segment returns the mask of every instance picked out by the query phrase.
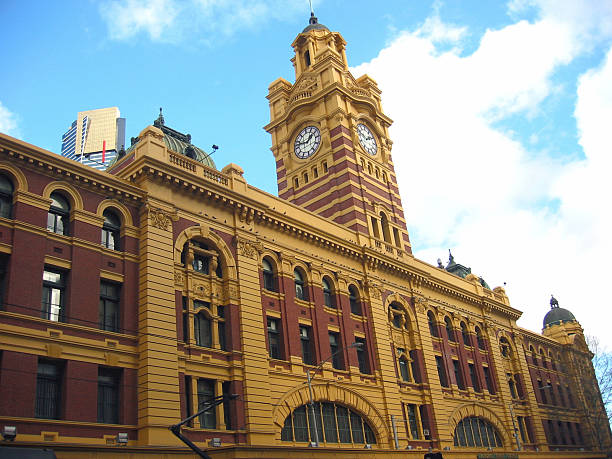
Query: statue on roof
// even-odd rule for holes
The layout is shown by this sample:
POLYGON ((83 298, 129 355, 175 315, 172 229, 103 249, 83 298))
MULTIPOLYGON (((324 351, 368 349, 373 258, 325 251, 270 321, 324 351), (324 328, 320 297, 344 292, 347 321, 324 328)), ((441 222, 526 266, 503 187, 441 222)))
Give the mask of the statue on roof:
POLYGON ((165 124, 165 121, 162 112, 162 107, 160 107, 160 112, 158 117, 154 122, 154 126, 159 127, 165 124))
POLYGON ((550 304, 551 308, 559 308, 559 304, 557 299, 552 295, 551 294, 550 304))

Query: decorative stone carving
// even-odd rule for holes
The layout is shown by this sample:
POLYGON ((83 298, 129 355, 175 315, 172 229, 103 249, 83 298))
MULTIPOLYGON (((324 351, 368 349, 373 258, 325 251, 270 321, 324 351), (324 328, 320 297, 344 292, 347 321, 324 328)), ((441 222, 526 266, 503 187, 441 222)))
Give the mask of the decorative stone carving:
POLYGON ((194 295, 201 298, 209 298, 211 293, 211 290, 209 286, 202 284, 194 284, 193 289, 194 295))
POLYGON ((239 239, 237 245, 238 250, 239 254, 246 257, 256 259, 259 249, 259 248, 257 243, 242 239, 239 239))
POLYGON ((182 272, 177 270, 176 272, 175 270, 174 279, 175 285, 179 285, 182 286, 184 282, 184 277, 182 272))
POLYGON ((170 213, 161 209, 147 206, 151 220, 151 224, 155 227, 163 230, 168 231, 172 229, 171 221, 177 221, 178 217, 174 213, 170 213))
POLYGON ((428 303, 427 299, 423 297, 415 297, 414 300, 415 308, 418 313, 423 314, 425 313, 428 303))
POLYGON ((365 284, 369 291, 370 297, 375 299, 380 300, 382 296, 382 290, 379 285, 375 283, 370 280, 368 280, 365 284))

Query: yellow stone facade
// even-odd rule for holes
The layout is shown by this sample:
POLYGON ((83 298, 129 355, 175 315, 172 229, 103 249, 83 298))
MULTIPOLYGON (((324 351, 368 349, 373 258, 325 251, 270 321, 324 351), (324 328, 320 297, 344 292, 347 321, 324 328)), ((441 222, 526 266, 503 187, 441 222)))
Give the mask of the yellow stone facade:
MULTIPOLYGON (((472 273, 462 277, 413 257, 391 157, 390 120, 383 112, 380 92, 371 77, 351 77, 341 35, 319 25, 300 33, 294 42, 296 84, 280 79, 269 85, 271 120, 269 125, 281 199, 248 185, 239 166, 231 164, 218 171, 168 148, 161 127, 148 126, 139 134, 137 143, 104 174, 4 135, 0 136, 0 172, 12 181, 13 218, 0 218, 1 232, 22 231, 32 238, 43 238, 54 255, 46 253, 39 266, 75 271, 77 246, 89 251, 89 257, 105 257, 105 268, 90 276, 114 282, 134 281, 133 307, 134 329, 93 334, 97 324, 55 323, 8 308, 0 311, 0 344, 5 364, 10 353, 65 362, 65 372, 78 364, 117 368, 134 379, 125 396, 135 398, 133 421, 99 427, 95 421, 81 421, 79 413, 44 420, 1 402, 0 423, 20 425, 13 447, 52 447, 59 458, 157 457, 195 457, 167 428, 196 411, 204 380, 214 394, 237 393, 238 400, 217 406, 210 420, 198 419, 182 430, 213 458, 423 457, 431 449, 451 458, 502 457, 603 458, 610 447, 609 428, 588 421, 601 407, 588 398, 585 386, 595 381, 581 326, 573 321, 550 325, 542 335, 516 326, 521 312, 513 308, 502 287, 490 288, 472 273), (306 374, 311 373, 313 401, 333 406, 338 436, 341 410, 349 409, 360 420, 366 439, 340 442, 321 430, 320 447, 308 447, 311 438, 298 440, 298 428, 286 420, 310 402, 306 374), (53 190, 71 196, 70 224, 101 230, 108 205, 121 210, 123 250, 110 251, 84 236, 54 235, 35 222, 48 211, 53 190), (482 419, 488 432, 497 432, 498 445, 462 446, 456 429, 465 427, 465 419, 482 419), (315 125, 322 138, 315 152, 302 159, 294 154, 299 131, 315 125), (366 152, 357 130, 362 123, 375 135, 376 153, 366 152), (330 336, 338 336, 340 363, 331 361, 330 336), (117 445, 115 432, 130 431, 128 445, 117 445), (51 183, 44 190, 31 178, 41 175, 51 183), (120 262, 132 264, 120 273, 110 267, 120 262), (206 260, 206 272, 193 268, 198 260, 206 260), (223 438, 221 447, 210 447, 211 438, 223 438), (273 336, 278 337, 278 355, 271 349, 273 336), (272 323, 280 326, 276 336, 271 331, 272 323), (356 340, 364 343, 361 348, 350 347, 356 340), (541 395, 554 390, 557 398, 541 395)), ((20 249, 10 240, 1 240, 0 251, 13 261, 20 249)), ((2 367, 2 384, 14 377, 2 367)), ((90 297, 97 309, 98 293, 90 297)))

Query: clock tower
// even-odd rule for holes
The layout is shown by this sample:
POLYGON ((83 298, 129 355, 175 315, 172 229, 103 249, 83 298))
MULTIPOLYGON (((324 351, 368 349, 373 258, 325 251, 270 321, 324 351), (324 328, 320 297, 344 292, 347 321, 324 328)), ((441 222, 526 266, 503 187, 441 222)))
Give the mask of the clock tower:
POLYGON ((363 244, 396 256, 411 252, 408 234, 391 155, 392 142, 387 134, 392 120, 382 112, 381 93, 375 81, 365 74, 356 80, 349 71, 345 50, 346 42, 338 32, 332 32, 311 13, 309 24, 297 37, 292 44, 295 54, 292 60, 295 71, 295 84, 279 78, 269 86, 270 123, 265 128, 272 136, 272 151, 276 160, 277 181, 279 197, 350 228, 359 233, 363 244))

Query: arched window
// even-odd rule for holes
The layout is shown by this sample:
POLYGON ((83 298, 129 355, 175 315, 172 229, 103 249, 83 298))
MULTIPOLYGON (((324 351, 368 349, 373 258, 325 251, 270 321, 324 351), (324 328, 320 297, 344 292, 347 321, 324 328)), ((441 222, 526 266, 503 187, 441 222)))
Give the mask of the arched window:
POLYGON ((511 357, 511 347, 508 341, 505 337, 501 337, 500 340, 500 351, 502 355, 502 356, 507 358, 511 357))
POLYGON ((485 350, 486 348, 485 342, 480 328, 479 327, 475 327, 475 331, 477 339, 477 341, 479 349, 485 350))
POLYGON ((531 345, 529 346, 529 350, 532 360, 533 364, 536 366, 538 366, 537 354, 533 345, 531 345))
POLYGON ((276 291, 276 281, 273 267, 271 261, 267 258, 262 259, 263 275, 263 279, 264 289, 271 291, 276 291))
POLYGON ((14 188, 12 182, 5 176, 0 174, 0 217, 10 219, 12 216, 12 210, 13 196, 14 188))
POLYGON ((431 336, 435 337, 439 337, 438 332, 437 326, 435 321, 433 313, 429 310, 427 314, 428 319, 428 323, 431 336))
POLYGON ((539 352, 540 356, 541 364, 543 367, 546 367, 546 363, 544 350, 540 348, 539 352))
POLYGON ((207 317, 203 311, 198 313, 194 317, 194 333, 197 346, 209 347, 208 348, 212 347, 212 339, 211 320, 207 317))
POLYGON ((516 382, 512 376, 513 375, 508 374, 508 383, 511 396, 513 399, 517 398, 516 382))
POLYGON ((48 213, 47 224, 47 230, 62 235, 69 235, 69 228, 70 206, 66 198, 57 192, 53 192, 50 196, 52 202, 48 213))
POLYGON ((352 314, 358 315, 362 315, 362 310, 360 301, 358 291, 356 287, 351 284, 348 289, 349 291, 349 301, 352 314))
POLYGON ((407 382, 411 382, 412 380, 410 373, 410 364, 404 350, 400 348, 398 351, 399 356, 398 359, 398 364, 400 376, 403 381, 407 382))
POLYGON ((387 217, 385 213, 381 212, 380 214, 382 231, 383 233, 383 238, 385 242, 390 243, 391 243, 391 236, 388 218, 387 217))
POLYGON ((446 331, 447 332, 448 340, 454 342, 456 341, 453 326, 452 328, 452 323, 449 317, 447 316, 446 315, 444 319, 446 331))
POLYGON ((317 438, 321 444, 347 444, 360 445, 377 443, 376 436, 370 425, 361 415, 342 405, 328 402, 315 402, 314 407, 316 422, 312 418, 312 411, 309 405, 303 405, 295 409, 285 420, 281 433, 281 440, 293 442, 315 442, 314 426, 317 426, 317 438))
POLYGON ((297 299, 302 300, 307 300, 306 288, 303 274, 300 269, 296 268, 295 267, 294 271, 295 295, 297 299))
POLYGON ((119 246, 120 237, 121 221, 115 212, 110 209, 106 209, 103 213, 104 221, 101 236, 101 243, 103 247, 113 250, 120 250, 120 244, 119 246))
POLYGON ((323 277, 322 282, 322 286, 325 306, 335 308, 336 306, 335 298, 333 293, 332 284, 331 280, 327 277, 323 277))
POLYGON ((499 432, 489 421, 480 417, 471 416, 463 419, 458 423, 453 436, 455 446, 460 447, 489 447, 494 448, 503 446, 499 432))
POLYGON ((462 321, 460 324, 462 334, 462 338, 465 346, 471 346, 470 339, 468 331, 466 324, 462 321))

